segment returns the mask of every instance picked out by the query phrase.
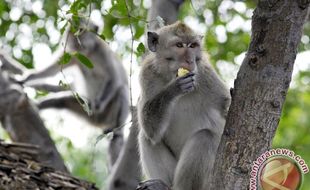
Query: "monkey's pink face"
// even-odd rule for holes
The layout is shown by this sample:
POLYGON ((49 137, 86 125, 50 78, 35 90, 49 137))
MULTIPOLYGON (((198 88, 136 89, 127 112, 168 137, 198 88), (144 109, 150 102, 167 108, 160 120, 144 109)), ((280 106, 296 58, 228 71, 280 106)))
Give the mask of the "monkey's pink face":
POLYGON ((180 68, 184 68, 190 71, 195 72, 196 72, 197 67, 197 63, 200 61, 201 57, 201 52, 200 41, 196 38, 186 38, 174 37, 171 39, 167 40, 167 43, 165 44, 163 49, 159 49, 159 53, 168 65, 167 65, 170 71, 176 73, 176 71, 180 68))

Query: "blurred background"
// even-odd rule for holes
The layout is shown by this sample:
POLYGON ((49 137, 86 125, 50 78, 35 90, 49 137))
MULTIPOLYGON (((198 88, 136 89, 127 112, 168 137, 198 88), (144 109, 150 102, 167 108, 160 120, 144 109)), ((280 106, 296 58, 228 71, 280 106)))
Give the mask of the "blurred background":
MULTIPOLYGON (((47 67, 54 51, 59 45, 67 17, 71 13, 74 0, 0 0, 0 49, 8 53, 31 71, 31 69, 41 69, 47 67)), ((180 10, 179 19, 183 21, 196 31, 204 36, 204 50, 209 53, 212 64, 229 87, 233 87, 233 82, 244 57, 250 41, 251 19, 255 5, 254 1, 233 1, 229 0, 217 1, 192 0, 184 3, 180 10)), ((139 69, 144 46, 138 45, 145 42, 144 34, 146 26, 146 15, 152 4, 152 0, 134 0, 130 1, 131 18, 129 19, 123 1, 113 0, 85 0, 86 5, 92 4, 91 8, 85 8, 84 15, 99 26, 99 36, 106 41, 111 49, 117 53, 127 71, 128 77, 132 84, 132 89, 131 93, 134 105, 139 94, 138 79, 139 69), (133 30, 133 48, 131 42, 132 38, 130 24, 133 30), (131 67, 133 71, 129 77, 131 67)), ((71 113, 65 110, 57 111, 49 109, 40 112, 53 138, 69 169, 74 175, 95 182, 98 187, 105 187, 107 172, 106 157, 107 139, 112 138, 108 135, 98 140, 102 130, 91 127, 90 124, 71 113)), ((294 67, 294 73, 283 111, 280 123, 273 142, 273 148, 281 147, 290 149, 300 156, 310 165, 310 47, 309 41, 310 27, 310 20, 307 20, 294 67)), ((25 88, 26 93, 35 101, 41 94, 33 89, 25 88)), ((305 176, 303 190, 310 186, 310 173, 305 176)), ((66 81, 74 80, 75 70, 66 73, 66 81)), ((8 134, 0 128, 0 138, 9 141, 8 134)), ((64 76, 60 75, 48 80, 62 81, 64 76)), ((85 85, 81 80, 81 89, 85 85)), ((128 134, 128 126, 125 132, 128 134)))

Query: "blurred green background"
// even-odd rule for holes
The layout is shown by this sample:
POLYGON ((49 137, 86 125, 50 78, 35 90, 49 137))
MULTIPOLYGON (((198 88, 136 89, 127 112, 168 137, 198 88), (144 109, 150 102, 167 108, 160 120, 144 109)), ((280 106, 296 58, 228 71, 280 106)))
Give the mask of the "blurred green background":
MULTIPOLYGON (((41 61, 47 58, 37 53, 44 50, 44 55, 49 56, 56 48, 62 35, 63 29, 66 24, 67 15, 86 17, 90 16, 91 20, 100 26, 100 37, 109 43, 110 47, 122 58, 125 68, 129 69, 131 51, 133 50, 133 63, 134 73, 138 71, 143 49, 139 44, 144 42, 144 36, 146 15, 151 4, 151 0, 135 0, 129 1, 128 7, 130 11, 131 19, 128 19, 127 10, 123 0, 74 0, 61 0, 57 1, 47 0, 0 0, 0 48, 9 53, 16 59, 28 68, 34 68, 44 67, 44 62, 41 61), (132 24, 134 35, 134 49, 131 49, 129 24, 132 24), (122 34, 129 34, 126 39, 122 34)), ((205 49, 210 55, 212 64, 226 82, 228 86, 232 87, 234 79, 248 46, 250 40, 251 18, 255 4, 251 1, 232 1, 228 0, 220 1, 212 0, 208 1, 194 0, 185 2, 181 8, 179 18, 188 24, 198 32, 204 35, 205 49)), ((273 142, 273 147, 281 147, 293 150, 303 158, 310 165, 310 46, 309 41, 310 25, 307 21, 299 48, 300 53, 297 57, 293 78, 284 107, 280 123, 273 142)), ((74 175, 94 182, 103 189, 106 182, 107 171, 106 162, 106 139, 110 137, 105 137, 96 144, 96 140, 102 131, 83 125, 87 129, 81 128, 77 130, 72 125, 68 133, 75 131, 83 135, 74 136, 66 135, 66 129, 70 123, 78 123, 78 120, 62 122, 68 118, 59 116, 51 119, 43 113, 43 117, 57 146, 70 170, 74 175)), ((310 186, 310 174, 306 174, 304 182, 303 190, 310 186)), ((1 128, 0 137, 8 139, 7 135, 1 128)))

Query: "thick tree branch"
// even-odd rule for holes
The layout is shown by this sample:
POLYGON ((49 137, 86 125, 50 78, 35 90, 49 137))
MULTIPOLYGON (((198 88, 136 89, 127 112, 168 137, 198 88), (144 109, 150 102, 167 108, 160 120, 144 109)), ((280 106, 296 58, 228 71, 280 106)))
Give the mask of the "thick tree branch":
POLYGON ((65 173, 57 171, 53 168, 43 165, 37 161, 40 155, 40 151, 37 146, 27 144, 19 143, 7 144, 0 140, 0 190, 39 189, 53 189, 72 190, 76 189, 83 190, 95 190, 97 189, 94 184, 75 178, 65 173))
POLYGON ((307 13, 308 4, 303 1, 280 0, 278 1, 260 0, 254 12, 252 23, 252 37, 249 49, 240 69, 232 91, 232 101, 228 115, 224 132, 218 151, 217 157, 214 169, 214 177, 211 189, 235 189, 237 190, 248 189, 252 162, 264 152, 269 149, 280 119, 282 107, 284 102, 291 79, 294 62, 297 53, 297 49, 302 33, 302 29, 307 13))

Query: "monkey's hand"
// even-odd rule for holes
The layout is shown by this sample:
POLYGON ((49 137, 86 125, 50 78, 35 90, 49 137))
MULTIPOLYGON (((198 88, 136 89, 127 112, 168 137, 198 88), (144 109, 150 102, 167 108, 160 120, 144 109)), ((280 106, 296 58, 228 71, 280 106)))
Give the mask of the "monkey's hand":
POLYGON ((152 179, 154 180, 150 180, 143 182, 139 183, 138 188, 137 186, 136 190, 171 190, 165 183, 158 179, 152 179))
POLYGON ((188 73, 183 76, 179 77, 176 79, 176 83, 177 87, 181 90, 182 93, 187 93, 193 91, 195 89, 195 85, 194 81, 195 83, 194 76, 195 74, 191 72, 188 73))

